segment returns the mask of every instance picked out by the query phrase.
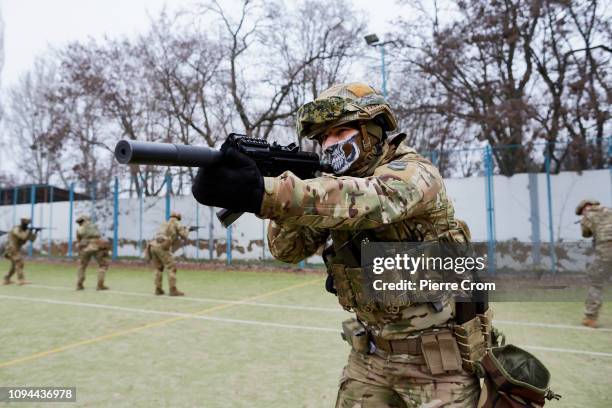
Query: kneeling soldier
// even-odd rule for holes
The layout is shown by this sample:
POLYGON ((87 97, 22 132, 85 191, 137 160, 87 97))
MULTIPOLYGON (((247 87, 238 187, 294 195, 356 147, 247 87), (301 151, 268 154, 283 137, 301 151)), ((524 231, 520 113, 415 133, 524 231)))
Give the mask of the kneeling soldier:
POLYGON ((77 232, 77 246, 79 253, 78 277, 76 290, 84 290, 83 283, 85 279, 85 272, 91 258, 94 256, 99 266, 98 277, 97 290, 105 290, 110 289, 104 283, 106 272, 109 266, 109 256, 110 244, 108 240, 102 238, 98 228, 86 215, 81 215, 75 220, 79 226, 77 232))

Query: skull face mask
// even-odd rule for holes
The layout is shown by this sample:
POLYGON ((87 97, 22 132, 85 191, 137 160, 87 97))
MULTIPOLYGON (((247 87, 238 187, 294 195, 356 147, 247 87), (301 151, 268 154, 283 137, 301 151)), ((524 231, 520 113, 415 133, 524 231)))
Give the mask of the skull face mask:
POLYGON ((330 164, 335 174, 340 175, 348 171, 353 164, 360 158, 360 150, 358 144, 357 138, 359 134, 359 130, 355 130, 353 134, 347 139, 334 144, 324 150, 325 157, 330 164))

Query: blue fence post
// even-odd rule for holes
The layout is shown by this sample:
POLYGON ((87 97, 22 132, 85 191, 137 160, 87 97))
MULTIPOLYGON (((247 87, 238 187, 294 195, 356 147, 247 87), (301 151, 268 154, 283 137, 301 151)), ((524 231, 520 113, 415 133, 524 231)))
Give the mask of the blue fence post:
POLYGON ((144 201, 144 195, 143 188, 144 180, 142 177, 141 181, 143 182, 139 190, 139 245, 138 243, 139 249, 139 253, 142 254, 144 249, 143 248, 143 223, 144 201))
POLYGON ((118 256, 118 224, 119 218, 118 220, 119 198, 119 184, 118 177, 115 177, 114 184, 114 189, 113 222, 113 248, 112 259, 116 260, 118 256))
POLYGON ((208 242, 209 250, 209 260, 213 260, 214 251, 213 253, 214 242, 213 234, 214 224, 214 209, 213 207, 209 207, 210 211, 210 216, 209 214, 210 219, 209 228, 209 244, 208 242))
POLYGON ((96 196, 96 192, 97 184, 95 178, 91 183, 91 201, 92 205, 91 212, 91 218, 94 223, 96 222, 96 201, 97 197, 96 196))
MULTIPOLYGON (((36 198, 36 185, 32 184, 30 190, 30 214, 31 226, 34 226, 35 219, 34 218, 34 210, 36 198)), ((28 252, 28 256, 31 257, 33 254, 33 241, 29 242, 28 252)))
POLYGON ((550 153, 548 150, 546 154, 545 165, 546 171, 547 193, 548 216, 549 230, 550 251, 551 265, 551 270, 553 274, 556 274, 557 268, 556 261, 555 244, 554 237, 552 203, 552 192, 551 179, 550 168, 551 166, 550 153))
POLYGON ((196 203, 196 250, 196 259, 199 259, 199 225, 200 227, 199 220, 199 205, 196 200, 196 203))
POLYGON ((226 261, 227 265, 231 265, 232 261, 232 225, 231 225, 227 227, 226 236, 226 261))
POLYGON ((52 186, 48 186, 50 194, 49 203, 49 221, 48 248, 48 257, 51 258, 52 254, 52 233, 53 217, 54 187, 52 186))
POLYGON ((266 236, 265 223, 265 219, 262 219, 262 261, 265 261, 266 259, 266 236))
POLYGON ((16 210, 18 195, 18 189, 19 188, 15 187, 13 189, 13 225, 16 225, 17 223, 16 210))
POLYGON ((486 210, 487 214, 487 238, 488 258, 489 272, 494 275, 496 271, 495 246, 495 227, 494 204, 493 179, 493 163, 492 150, 490 146, 486 146, 484 152, 485 154, 484 159, 486 172, 485 177, 486 210))
POLYGON ((68 248, 68 257, 73 257, 73 222, 74 200, 74 183, 71 182, 69 192, 69 225, 68 248))
POLYGON ((165 179, 166 188, 165 207, 165 216, 166 222, 170 217, 171 199, 170 195, 171 191, 171 178, 169 174, 166 174, 165 179))

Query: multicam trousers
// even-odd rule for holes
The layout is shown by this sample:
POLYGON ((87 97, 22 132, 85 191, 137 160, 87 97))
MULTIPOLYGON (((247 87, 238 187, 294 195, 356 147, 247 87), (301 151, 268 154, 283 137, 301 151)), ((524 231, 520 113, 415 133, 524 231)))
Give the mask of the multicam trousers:
POLYGON ((14 250, 8 249, 3 256, 10 261, 10 268, 8 272, 3 279, 6 281, 10 281, 11 277, 16 273, 17 275, 17 279, 21 282, 25 281, 25 277, 23 272, 24 266, 24 261, 22 256, 19 250, 14 250))
POLYGON ((163 271, 166 270, 168 277, 168 282, 169 288, 176 288, 176 263, 172 254, 169 250, 165 250, 158 246, 151 245, 149 249, 151 260, 156 269, 155 274, 155 284, 156 288, 162 288, 162 279, 163 271))
POLYGON ((107 249, 102 250, 87 251, 85 250, 79 251, 78 276, 78 284, 82 285, 85 280, 85 274, 88 264, 93 257, 97 262, 99 267, 98 272, 98 282, 103 282, 105 278, 105 274, 109 267, 109 254, 107 249))
POLYGON ((335 408, 410 408, 414 407, 427 408, 450 407, 476 407, 480 391, 480 385, 477 377, 464 371, 454 374, 448 374, 432 376, 428 369, 422 356, 392 356, 386 357, 376 354, 365 355, 351 350, 348 363, 344 370, 335 408))
POLYGON ((604 286, 609 280, 612 273, 612 242, 605 242, 596 244, 595 257, 595 261, 588 266, 587 274, 590 284, 585 303, 585 315, 590 318, 597 319, 603 303, 603 292, 604 286))

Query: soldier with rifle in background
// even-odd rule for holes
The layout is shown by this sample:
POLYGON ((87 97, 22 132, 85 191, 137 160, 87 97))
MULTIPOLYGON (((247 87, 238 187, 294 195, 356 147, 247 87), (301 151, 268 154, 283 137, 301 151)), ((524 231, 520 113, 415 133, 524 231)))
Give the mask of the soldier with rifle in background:
POLYGON ((155 274, 155 295, 161 295, 165 294, 162 285, 163 270, 165 270, 168 276, 169 296, 184 296, 184 293, 178 290, 176 286, 176 275, 177 271, 176 264, 173 253, 177 248, 182 240, 187 240, 190 229, 180 224, 181 214, 177 212, 172 212, 168 221, 164 222, 160 227, 154 239, 149 242, 145 250, 145 257, 152 262, 156 269, 155 274))
POLYGON ((612 210, 601 205, 597 200, 588 199, 580 202, 576 209, 576 214, 582 217, 580 221, 582 236, 586 238, 592 237, 595 250, 595 260, 589 266, 587 272, 590 284, 585 303, 585 315, 582 324, 588 327, 595 328, 599 327, 597 321, 601 307, 603 303, 603 290, 605 283, 609 281, 612 267, 612 210))
POLYGON ((21 252, 22 246, 28 241, 35 241, 38 232, 43 228, 35 227, 29 227, 31 220, 28 218, 21 218, 20 223, 8 232, 8 240, 6 248, 3 256, 11 262, 10 268, 7 274, 4 278, 3 284, 8 285, 12 283, 11 278, 16 272, 19 285, 23 285, 31 282, 26 281, 23 271, 24 267, 24 261, 21 252))
POLYGON ((85 275, 86 269, 92 257, 94 256, 99 266, 97 286, 96 290, 108 290, 109 288, 104 284, 105 276, 109 266, 109 253, 111 246, 109 241, 101 237, 101 234, 96 224, 92 222, 89 216, 81 215, 75 220, 79 226, 77 230, 77 246, 79 253, 79 263, 76 290, 84 290, 83 284, 85 279, 85 275))

